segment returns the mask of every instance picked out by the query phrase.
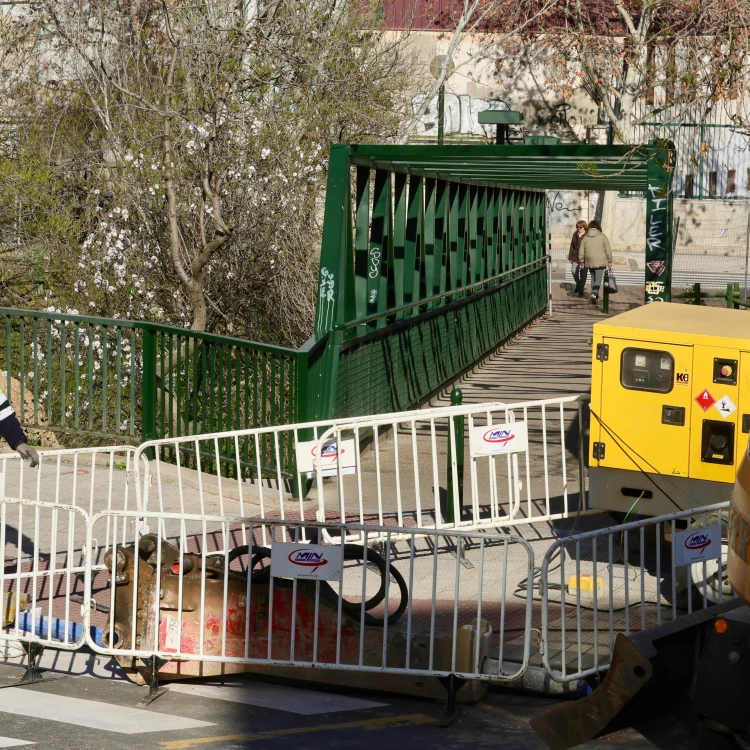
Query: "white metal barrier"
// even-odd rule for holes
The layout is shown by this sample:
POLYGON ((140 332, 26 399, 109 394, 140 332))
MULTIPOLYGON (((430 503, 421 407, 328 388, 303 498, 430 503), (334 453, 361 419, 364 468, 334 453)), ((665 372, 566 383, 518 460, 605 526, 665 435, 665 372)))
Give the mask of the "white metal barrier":
MULTIPOLYGON (((32 469, 16 454, 0 455, 0 548, 3 558, 0 586, 3 604, 0 641, 36 642, 70 650, 83 645, 88 613, 81 614, 86 564, 93 571, 104 570, 103 561, 96 557, 87 559, 86 533, 88 520, 93 513, 109 509, 135 512, 137 498, 133 468, 135 448, 114 446, 110 447, 47 451, 40 451, 40 465, 32 469)), ((104 545, 111 543, 112 530, 102 528, 104 545)), ((132 537, 123 533, 119 543, 128 543, 132 537)), ((93 619, 102 618, 99 611, 93 619)))
POLYGON ((509 404, 497 403, 442 407, 368 417, 180 437, 148 442, 139 447, 136 456, 150 456, 148 463, 135 462, 150 473, 137 486, 143 493, 138 505, 145 510, 222 515, 226 513, 266 518, 421 528, 474 530, 496 528, 569 517, 573 513, 587 512, 580 429, 586 395, 509 404), (523 449, 511 444, 504 454, 478 454, 471 436, 513 423, 525 434, 523 449), (316 485, 305 500, 311 479, 316 485), (305 490, 293 496, 294 485, 305 490), (283 467, 294 465, 293 475, 283 467), (459 460, 463 448, 466 463, 459 460))
POLYGON ((608 667, 617 633, 629 634, 647 629, 692 612, 735 597, 726 572, 726 546, 721 539, 726 538, 729 503, 702 508, 572 535, 551 545, 543 558, 539 587, 542 598, 542 643, 544 666, 553 679, 564 683, 603 671, 608 667))
POLYGON ((318 482, 318 521, 359 522, 441 529, 482 529, 507 527, 559 519, 587 511, 582 438, 583 409, 588 397, 579 396, 512 403, 482 404, 385 415, 335 425, 324 432, 317 441, 316 455, 323 455, 327 447, 342 446, 353 453, 347 462, 345 454, 331 468, 318 461, 316 467, 318 482), (327 486, 325 476, 334 475, 327 486))
MULTIPOLYGON (((506 596, 516 580, 528 579, 533 574, 533 553, 528 543, 518 537, 494 534, 411 529, 358 527, 364 546, 344 545, 344 529, 337 530, 338 545, 287 544, 301 536, 302 522, 148 511, 139 512, 148 528, 166 533, 151 534, 137 524, 134 545, 119 545, 119 528, 132 522, 132 515, 115 510, 99 512, 91 519, 87 534, 93 548, 101 526, 114 528, 106 555, 113 568, 110 580, 96 585, 93 570, 87 571, 86 598, 109 603, 109 617, 102 646, 87 632, 86 641, 95 652, 143 661, 155 656, 171 662, 160 671, 208 675, 212 663, 221 671, 252 665, 277 665, 438 676, 510 681, 522 676, 529 663, 532 593, 514 601, 506 596), (341 565, 341 576, 331 581, 287 579, 289 572, 275 568, 301 553, 306 560, 320 549, 323 557, 301 565, 341 565), (386 554, 382 557, 368 547, 369 536, 385 537, 386 554), (408 550, 392 556, 391 535, 408 538, 408 550), (467 572, 458 561, 462 551, 473 561, 474 568, 467 572), (441 545, 450 544, 458 555, 439 554, 441 545), (487 664, 496 658, 499 668, 487 672, 487 664), (263 550, 260 540, 270 540, 270 550, 263 550), (264 567, 271 555, 271 569, 264 567)), ((320 533, 322 524, 306 524, 320 533)))

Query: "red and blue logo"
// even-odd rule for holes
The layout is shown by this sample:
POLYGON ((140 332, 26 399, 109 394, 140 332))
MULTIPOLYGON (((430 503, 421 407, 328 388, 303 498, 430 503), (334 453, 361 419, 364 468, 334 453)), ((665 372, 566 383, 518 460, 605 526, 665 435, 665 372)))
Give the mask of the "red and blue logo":
POLYGON ((492 444, 506 445, 516 437, 512 429, 504 428, 493 428, 483 434, 483 441, 492 444))
POLYGON ((699 551, 704 549, 712 543, 709 535, 703 532, 697 532, 689 536, 688 536, 684 543, 686 548, 692 551, 699 551))
MULTIPOLYGON (((321 454, 323 459, 333 460, 337 459, 339 453, 343 456, 345 449, 338 450, 336 443, 330 443, 325 445, 324 444, 321 454)), ((311 449, 311 456, 316 456, 316 451, 317 445, 311 449)))
POLYGON ((328 560, 324 558, 323 552, 316 552, 312 550, 303 548, 294 551, 288 555, 288 559, 292 564, 304 567, 310 567, 314 569, 310 572, 315 572, 317 568, 328 563, 328 560))

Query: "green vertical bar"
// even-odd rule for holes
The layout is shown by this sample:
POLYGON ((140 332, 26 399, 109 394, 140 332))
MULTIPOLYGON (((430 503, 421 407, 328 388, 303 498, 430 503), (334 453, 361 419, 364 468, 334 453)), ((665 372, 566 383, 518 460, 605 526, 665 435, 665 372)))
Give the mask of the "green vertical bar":
POLYGON ((88 324, 87 329, 88 349, 88 430, 93 432, 94 426, 94 388, 93 390, 95 373, 94 366, 94 337, 97 329, 88 324))
POLYGON ((253 379, 254 383, 253 390, 253 427, 257 428, 261 426, 259 421, 258 408, 259 369, 259 354, 257 350, 253 352, 253 379))
MULTIPOLYGON (((445 290, 448 252, 447 231, 447 204, 448 192, 446 180, 438 180, 435 189, 435 225, 434 248, 434 267, 433 272, 432 295, 442 294, 445 290)), ((446 303, 443 299, 432 304, 433 307, 438 307, 446 303)))
POLYGON ((217 402, 218 406, 217 411, 217 415, 218 431, 223 431, 224 401, 224 391, 225 353, 226 347, 217 344, 217 387, 218 385, 217 402))
MULTIPOLYGON (((18 412, 19 419, 23 424, 25 421, 25 400, 24 396, 25 376, 25 341, 24 330, 25 326, 23 316, 19 320, 19 382, 20 398, 18 412)), ((10 373, 12 364, 9 360, 6 367, 10 373)), ((7 397, 10 403, 10 390, 7 397)), ((65 351, 63 345, 63 352, 65 351)))
POLYGON ((499 237, 501 272, 504 273, 509 270, 510 263, 509 259, 510 255, 510 243, 508 221, 509 214, 508 207, 511 191, 502 189, 501 188, 499 218, 499 237))
POLYGON ((425 205, 424 228, 424 265, 422 269, 420 288, 420 300, 432 296, 435 273, 435 237, 436 229, 435 225, 436 217, 436 180, 427 178, 425 182, 425 205))
POLYGON ((171 334, 160 333, 158 337, 158 364, 157 373, 161 373, 160 380, 160 387, 158 395, 159 404, 160 404, 158 420, 158 437, 162 438, 165 436, 171 420, 171 408, 168 416, 167 412, 167 397, 166 392, 168 388, 168 378, 166 377, 167 371, 171 377, 171 371, 166 369, 167 361, 167 353, 165 347, 165 342, 168 342, 171 348, 171 334))
POLYGON ((33 388, 34 410, 34 423, 39 424, 38 414, 39 394, 39 361, 38 356, 39 352, 38 341, 38 322, 37 318, 33 318, 32 328, 33 344, 33 353, 32 351, 34 366, 33 388))
MULTIPOLYGON (((47 321, 47 379, 47 418, 49 423, 53 425, 53 411, 54 407, 53 392, 52 367, 52 322, 49 318, 47 321)), ((10 367, 8 367, 8 397, 10 397, 10 367)), ((8 362, 10 362, 10 335, 8 338, 8 362)), ((93 401, 90 397, 89 403, 89 407, 92 408, 93 401)), ((93 369, 91 369, 90 382, 93 378, 93 369)))
POLYGON ((459 202, 457 228, 458 244, 457 249, 458 253, 459 271, 459 287, 463 287, 469 284, 470 274, 468 245, 467 240, 469 217, 468 187, 465 183, 460 183, 458 189, 459 196, 458 197, 459 202))
POLYGON ((142 394, 142 441, 154 440, 157 436, 156 411, 157 396, 156 389, 157 367, 157 345, 155 332, 149 328, 143 328, 143 371, 142 394))
MULTIPOLYGON (((175 406, 177 413, 177 436, 189 434, 189 427, 188 422, 191 410, 193 419, 197 422, 196 403, 196 394, 192 393, 192 405, 189 390, 183 389, 183 366, 186 374, 189 370, 189 358, 190 338, 178 335, 176 351, 176 381, 174 385, 174 397, 176 401, 175 406), (185 344, 185 359, 184 366, 182 356, 183 340, 185 344), (183 401, 184 403, 184 419, 183 416, 183 401)), ((171 413, 175 409, 170 409, 171 413)))
POLYGON ((332 328, 339 316, 338 305, 339 296, 347 281, 344 272, 350 260, 347 254, 347 223, 351 222, 350 191, 350 168, 349 164, 350 146, 335 144, 330 149, 325 203, 319 279, 319 291, 316 315, 315 334, 319 337, 332 328))
MULTIPOLYGON (((368 261, 367 314, 371 315, 383 311, 388 303, 384 293, 388 278, 383 276, 383 267, 388 245, 388 219, 390 215, 390 173, 382 170, 377 170, 375 174, 374 201, 370 233, 370 240, 368 261)), ((375 328, 378 324, 371 324, 370 328, 375 328)))
MULTIPOLYGON (((367 314, 369 256, 370 174, 370 167, 357 167, 356 174, 355 237, 355 261, 355 301, 356 317, 361 318, 367 314)), ((364 327, 358 327, 358 333, 364 333, 364 327)))
POLYGON ((107 394, 108 356, 108 336, 107 327, 105 324, 102 328, 102 362, 101 366, 102 372, 102 431, 106 433, 107 427, 107 394))
POLYGON ((469 274, 468 283, 471 284, 480 280, 479 269, 477 227, 478 197, 478 188, 474 186, 469 186, 469 209, 468 230, 469 274))
POLYGON ((477 237, 477 249, 478 271, 477 280, 481 281, 487 278, 487 243, 486 220, 487 198, 487 190, 486 186, 480 185, 477 191, 477 221, 476 225, 477 237))
POLYGON ((79 428, 79 401, 80 379, 80 325, 76 322, 74 326, 74 426, 77 431, 79 428))
POLYGON ((208 367, 206 387, 207 392, 206 396, 208 400, 208 414, 206 432, 214 432, 216 423, 215 410, 216 385, 215 380, 215 366, 216 348, 213 343, 206 343, 207 353, 208 367))
MULTIPOLYGON (((407 213, 407 179, 405 174, 395 173, 394 178, 394 201, 395 207, 393 241, 393 261, 391 271, 394 281, 394 304, 398 307, 404 305, 406 281, 405 267, 406 263, 406 235, 407 213)), ((403 312, 397 314, 396 318, 400 319, 404 317, 403 312)))
POLYGON ((115 428, 119 435, 121 428, 121 329, 118 325, 116 329, 116 357, 115 364, 116 380, 115 384, 116 406, 116 417, 115 428))
MULTIPOLYGON (((267 419, 267 396, 268 392, 267 383, 267 361, 268 355, 264 352, 262 355, 261 392, 262 426, 266 426, 268 424, 267 419)), ((262 445, 262 451, 261 462, 264 467, 266 465, 267 453, 266 447, 267 445, 267 440, 264 435, 261 441, 262 445)))
MULTIPOLYGON (((201 431, 205 431, 202 426, 202 421, 201 405, 204 401, 201 394, 205 388, 205 378, 204 374, 206 351, 202 340, 196 338, 193 350, 193 373, 192 390, 185 390, 185 421, 186 434, 189 427, 189 422, 192 418, 194 426, 194 431, 198 431, 198 424, 201 424, 201 431), (190 403, 192 393, 192 404, 190 403)), ((189 351, 186 351, 186 358, 185 369, 189 371, 189 351)), ((186 388, 191 384, 186 383, 186 388)), ((189 339, 186 340, 189 347, 189 339)))
POLYGON ((449 265, 448 288, 452 290, 456 289, 459 285, 460 273, 460 263, 458 247, 459 240, 458 236, 459 218, 459 184, 453 182, 449 184, 449 219, 448 223, 449 231, 448 235, 449 249, 449 265))
POLYGON ((236 395, 234 400, 235 406, 235 429, 242 429, 241 412, 241 394, 242 374, 241 365, 246 356, 246 350, 244 349, 236 349, 235 356, 235 385, 236 395))
MULTIPOLYGON (((10 316, 6 316, 6 374, 7 378, 6 395, 10 403, 11 395, 11 374, 12 352, 12 332, 10 316)), ((48 392, 51 396, 51 373, 48 380, 48 392)), ((50 358, 48 355, 48 368, 50 365, 50 358)), ((48 320, 48 328, 50 324, 48 320)), ((49 351, 51 351, 51 347, 50 345, 49 351)))
POLYGON ((277 369, 277 357, 270 354, 271 358, 271 424, 276 425, 277 410, 276 407, 276 391, 277 369))
POLYGON ((131 331, 130 351, 131 355, 130 372, 130 383, 131 387, 129 421, 129 432, 132 438, 135 434, 136 397, 136 379, 137 375, 136 362, 136 344, 137 340, 135 327, 131 331))
POLYGON ((496 263, 497 259, 495 243, 495 230, 496 226, 495 217, 495 210, 496 188, 488 188, 486 191, 486 203, 485 216, 484 220, 486 229, 485 254, 485 268, 486 278, 490 278, 494 276, 498 273, 496 263))
POLYGON ((646 211, 645 302, 671 301, 670 279, 671 269, 672 228, 670 218, 672 213, 671 204, 673 197, 671 185, 674 168, 674 146, 670 141, 658 140, 649 143, 647 149, 647 190, 646 211))
POLYGON ((66 409, 66 363, 65 359, 66 353, 66 346, 67 330, 63 320, 60 324, 61 329, 60 342, 60 392, 61 414, 61 426, 65 427, 67 418, 66 409))
MULTIPOLYGON (((419 273, 417 268, 419 261, 419 250, 422 234, 423 206, 422 200, 423 194, 423 182, 421 177, 410 175, 409 180, 407 217, 405 235, 404 268, 404 304, 413 303, 417 298, 419 286, 419 273)), ((415 308, 406 311, 406 316, 411 317, 415 312, 415 308)))
MULTIPOLYGON (((452 427, 456 449, 456 482, 458 489, 457 505, 459 512, 459 519, 455 518, 453 481, 452 460, 452 452, 450 434, 448 438, 447 467, 448 471, 447 478, 447 494, 446 523, 455 524, 457 520, 461 521, 463 502, 464 451, 464 415, 458 415, 452 418, 452 427)), ((462 391, 458 388, 454 388, 451 393, 450 400, 452 406, 462 405, 462 391)))

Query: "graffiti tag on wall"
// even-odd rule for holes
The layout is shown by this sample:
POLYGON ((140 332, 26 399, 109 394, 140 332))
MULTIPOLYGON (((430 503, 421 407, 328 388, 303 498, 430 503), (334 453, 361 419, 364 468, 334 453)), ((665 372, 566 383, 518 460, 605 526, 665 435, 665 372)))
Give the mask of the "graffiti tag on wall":
MULTIPOLYGON (((483 135, 489 138, 493 137, 495 133, 495 125, 481 125, 478 121, 479 112, 487 110, 506 110, 510 109, 509 105, 501 99, 490 99, 476 98, 466 94, 456 94, 446 92, 444 107, 444 134, 449 135, 483 135)), ((437 133, 438 115, 438 96, 431 99, 425 111, 426 94, 420 94, 412 97, 413 114, 418 115, 425 133, 432 135, 437 133)))

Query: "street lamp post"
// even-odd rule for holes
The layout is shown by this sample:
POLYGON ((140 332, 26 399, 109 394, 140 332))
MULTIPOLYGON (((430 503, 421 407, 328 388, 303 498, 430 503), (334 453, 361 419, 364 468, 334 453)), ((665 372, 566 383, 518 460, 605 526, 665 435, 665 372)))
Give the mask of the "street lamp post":
POLYGON ((454 62, 446 55, 437 55, 432 60, 430 66, 430 70, 433 76, 438 79, 445 68, 446 74, 439 87, 438 94, 438 144, 443 145, 444 129, 445 99, 445 80, 452 72, 455 68, 454 62))

